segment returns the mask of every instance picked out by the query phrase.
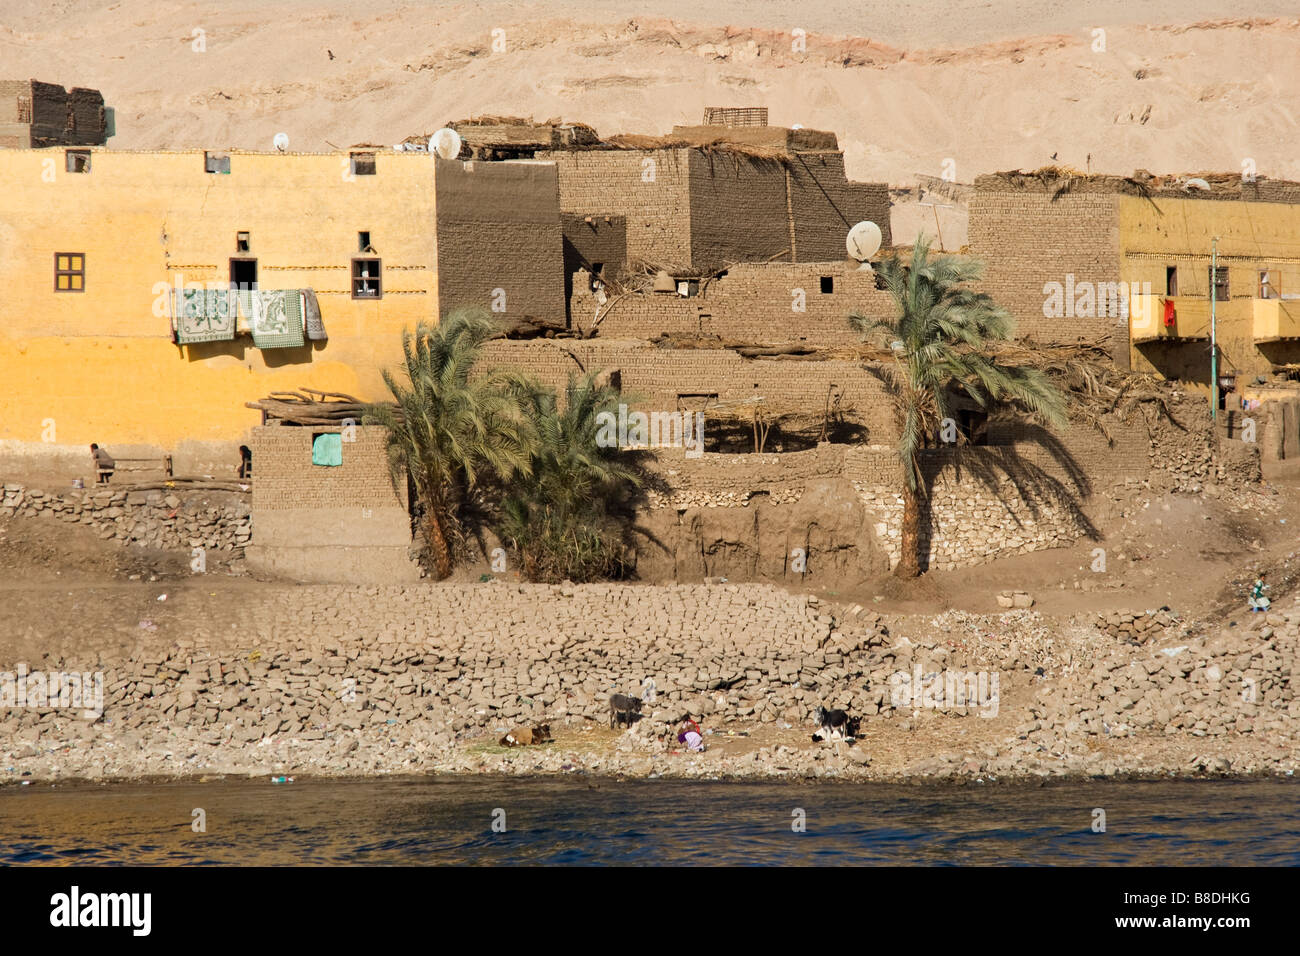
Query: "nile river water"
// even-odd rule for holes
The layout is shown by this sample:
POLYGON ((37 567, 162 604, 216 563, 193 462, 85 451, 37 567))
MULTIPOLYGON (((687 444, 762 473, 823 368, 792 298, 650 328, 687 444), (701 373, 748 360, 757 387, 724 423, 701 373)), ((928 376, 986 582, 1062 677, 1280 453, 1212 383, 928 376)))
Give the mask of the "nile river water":
POLYGON ((619 780, 588 778, 466 778, 313 779, 274 785, 268 778, 156 784, 0 787, 0 862, 7 864, 717 864, 721 865, 960 864, 1300 865, 1300 781, 1061 782, 1048 785, 990 784, 964 787, 619 780), (1105 832, 1094 832, 1099 810, 1104 811, 1105 832), (193 830, 201 818, 207 832, 193 830))

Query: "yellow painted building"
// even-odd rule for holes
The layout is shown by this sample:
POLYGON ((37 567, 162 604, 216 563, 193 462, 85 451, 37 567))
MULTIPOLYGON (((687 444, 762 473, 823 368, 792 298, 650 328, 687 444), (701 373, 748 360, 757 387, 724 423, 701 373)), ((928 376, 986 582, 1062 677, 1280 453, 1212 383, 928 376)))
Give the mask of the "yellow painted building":
POLYGON ((237 446, 262 419, 244 404, 275 391, 304 387, 349 393, 365 400, 386 398, 379 371, 401 361, 401 331, 439 316, 439 231, 492 236, 489 247, 456 252, 465 245, 447 240, 443 271, 458 277, 455 294, 489 306, 496 286, 510 284, 495 273, 476 278, 480 262, 520 253, 504 249, 513 209, 533 204, 538 234, 555 245, 523 264, 563 302, 558 196, 554 170, 455 162, 457 222, 440 221, 434 177, 441 161, 426 153, 388 151, 318 154, 183 151, 137 152, 81 148, 0 150, 0 379, 0 460, 88 460, 87 445, 96 441, 117 456, 165 450, 174 454, 178 472, 230 471, 237 461, 237 446), (289 348, 259 349, 247 333, 232 340, 179 346, 173 343, 168 290, 192 282, 220 288, 232 281, 256 282, 260 289, 313 289, 329 339, 289 348), (479 182, 489 195, 487 204, 472 201, 479 182))
POLYGON ((1216 236, 1218 276, 1214 320, 1220 379, 1224 386, 1221 404, 1225 410, 1239 409, 1243 388, 1287 365, 1300 365, 1300 203, 1223 199, 1122 196, 1118 205, 1121 281, 1150 291, 1130 297, 1130 355, 1133 369, 1180 381, 1210 397, 1211 243, 1216 236))

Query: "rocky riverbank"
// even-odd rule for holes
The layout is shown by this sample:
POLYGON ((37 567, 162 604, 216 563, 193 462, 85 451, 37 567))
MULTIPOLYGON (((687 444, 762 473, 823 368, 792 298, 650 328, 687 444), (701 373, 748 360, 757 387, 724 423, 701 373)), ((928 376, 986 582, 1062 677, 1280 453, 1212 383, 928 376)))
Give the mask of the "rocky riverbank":
MULTIPOLYGON (((1206 630, 1147 628, 1141 642, 1100 629, 1095 615, 1059 623, 1028 609, 981 616, 953 610, 931 618, 888 617, 758 585, 692 586, 545 586, 492 584, 458 586, 273 588, 228 610, 231 625, 192 636, 146 635, 135 651, 83 660, 68 652, 6 663, 0 678, 0 782, 94 780, 206 774, 369 775, 400 773, 588 773, 652 776, 902 779, 1189 773, 1293 773, 1300 708, 1291 683, 1300 636, 1300 604, 1251 619, 1244 627, 1206 630), (861 736, 853 744, 813 742, 813 712, 822 704, 862 716, 861 736), (609 730, 607 697, 614 692, 650 697, 640 719, 630 730, 609 730), (550 723, 555 742, 512 750, 497 740, 516 724, 550 723), (705 727, 706 753, 692 754, 675 741, 677 724, 688 713, 705 727), (56 672, 82 674, 81 698, 49 698, 56 672), (102 682, 102 714, 93 698, 96 673, 102 682)), ((198 603, 191 612, 210 617, 216 609, 198 603)))

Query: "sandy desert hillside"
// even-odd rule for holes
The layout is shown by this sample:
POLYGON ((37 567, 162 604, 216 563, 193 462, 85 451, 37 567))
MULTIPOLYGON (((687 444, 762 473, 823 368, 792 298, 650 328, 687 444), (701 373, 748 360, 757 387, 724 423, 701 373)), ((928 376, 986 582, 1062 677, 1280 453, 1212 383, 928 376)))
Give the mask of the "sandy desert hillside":
MULTIPOLYGON (((0 75, 98 87, 117 112, 116 148, 202 147, 269 148, 274 133, 285 131, 294 150, 316 151, 363 142, 388 143, 476 113, 581 119, 604 131, 667 132, 673 123, 698 122, 704 105, 768 105, 772 122, 836 130, 855 178, 905 184, 950 170, 964 183, 987 171, 1059 163, 1109 172, 1235 170, 1251 160, 1262 175, 1300 178, 1300 132, 1293 92, 1300 89, 1300 20, 1294 0, 1252 0, 1224 20, 1224 5, 1204 0, 988 3, 757 0, 727 5, 661 0, 652 5, 564 0, 465 3, 317 0, 242 0, 221 4, 127 0, 111 4, 8 0, 0 4, 0 75)), ((955 220, 944 240, 959 243, 964 224, 955 220)))

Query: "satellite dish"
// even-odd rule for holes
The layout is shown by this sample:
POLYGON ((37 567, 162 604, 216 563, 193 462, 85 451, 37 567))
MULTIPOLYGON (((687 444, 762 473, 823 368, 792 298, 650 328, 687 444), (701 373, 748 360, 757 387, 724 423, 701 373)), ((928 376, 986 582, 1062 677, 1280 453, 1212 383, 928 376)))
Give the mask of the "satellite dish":
POLYGON ((882 233, 879 227, 872 221, 863 221, 852 227, 846 238, 846 246, 849 256, 860 263, 862 268, 871 269, 867 261, 878 252, 882 243, 882 233))
POLYGON ((431 136, 431 144, 437 155, 441 158, 449 160, 459 158, 462 146, 462 140, 458 133, 450 128, 442 128, 431 136))
POLYGON ((802 124, 796 123, 791 126, 791 130, 798 130, 803 128, 802 124))
POLYGON ((287 133, 281 132, 275 135, 273 139, 273 145, 278 151, 283 152, 287 150, 289 143, 289 139, 287 133))

